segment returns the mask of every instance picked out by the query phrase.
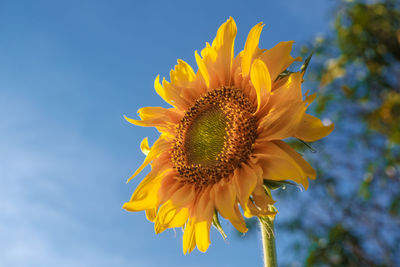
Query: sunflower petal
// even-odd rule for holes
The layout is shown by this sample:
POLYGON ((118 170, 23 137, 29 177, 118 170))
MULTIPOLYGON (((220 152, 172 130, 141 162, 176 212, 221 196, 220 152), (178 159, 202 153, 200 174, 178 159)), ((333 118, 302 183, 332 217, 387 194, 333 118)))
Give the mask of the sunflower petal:
POLYGON ((295 132, 294 136, 306 142, 312 142, 320 139, 328 135, 332 132, 334 128, 334 124, 333 123, 327 126, 324 125, 320 119, 308 114, 304 114, 302 120, 299 125, 296 132, 295 132))
POLYGON ((154 222, 157 214, 157 208, 151 208, 153 209, 148 209, 144 212, 146 212, 146 217, 149 221, 154 222))
POLYGON ((244 220, 238 209, 236 202, 236 194, 234 186, 232 183, 228 183, 222 184, 220 182, 220 185, 216 185, 214 188, 215 193, 214 194, 216 207, 221 216, 229 220, 236 229, 242 233, 247 232, 247 228, 244 220))
POLYGON ((210 230, 213 214, 214 208, 214 204, 211 197, 210 192, 211 187, 204 190, 199 199, 198 203, 196 203, 196 210, 195 216, 196 220, 195 225, 195 235, 196 243, 198 248, 201 252, 205 252, 208 248, 210 244, 210 230))
POLYGON ((211 242, 210 241, 210 234, 211 220, 209 221, 202 221, 198 222, 195 224, 195 228, 196 244, 199 250, 199 251, 204 252, 207 250, 211 242))
POLYGON ((150 151, 150 148, 148 142, 148 137, 145 137, 142 141, 140 145, 141 150, 143 154, 147 156, 150 151))
POLYGON ((272 81, 275 81, 279 74, 285 70, 295 61, 301 61, 301 57, 295 58, 291 57, 290 54, 294 41, 289 41, 287 42, 281 42, 271 49, 263 53, 260 57, 268 67, 272 81))
POLYGON ((162 135, 154 144, 152 148, 150 150, 143 163, 127 181, 128 182, 138 174, 152 161, 156 158, 159 157, 160 154, 170 148, 170 142, 166 141, 162 135))
POLYGON ((258 47, 260 35, 264 25, 260 22, 252 28, 248 35, 243 53, 242 59, 241 63, 242 73, 243 76, 247 76, 249 74, 250 70, 254 56, 255 53, 258 47))
POLYGON ((307 177, 314 179, 315 177, 315 172, 309 164, 298 154, 282 141, 275 141, 271 142, 256 143, 254 149, 254 157, 258 158, 258 163, 261 167, 263 171, 263 175, 264 179, 277 181, 290 180, 303 185, 306 190, 308 187, 308 182, 307 177))
POLYGON ((171 196, 170 198, 173 204, 180 207, 187 206, 187 204, 193 201, 195 197, 195 190, 194 186, 185 184, 174 192, 171 196))
POLYGON ((266 194, 262 185, 257 185, 252 194, 253 200, 254 202, 260 210, 260 212, 265 213, 269 213, 269 205, 275 204, 273 203, 276 202, 272 199, 266 194))
POLYGON ((291 102, 301 102, 303 98, 301 88, 301 84, 303 80, 302 73, 298 72, 290 75, 284 84, 276 89, 277 90, 272 91, 271 96, 269 100, 268 107, 271 108, 278 108, 286 105, 291 102))
POLYGON ((175 109, 167 109, 160 107, 145 107, 138 110, 139 116, 142 120, 136 120, 129 118, 125 116, 124 117, 127 121, 135 125, 146 127, 155 127, 161 132, 170 134, 174 132, 175 126, 181 119, 183 115, 179 111, 175 109))
POLYGON ((186 208, 180 208, 176 206, 171 202, 173 201, 167 201, 167 202, 163 204, 160 208, 155 221, 155 231, 157 234, 163 232, 165 229, 170 228, 180 227, 184 225, 188 218, 188 209, 186 208))
POLYGON ((195 57, 199 70, 200 73, 205 83, 207 88, 211 87, 210 86, 210 76, 207 69, 206 65, 204 61, 200 56, 196 49, 195 53, 195 57))
POLYGON ((291 103, 287 103, 287 106, 278 109, 272 110, 262 119, 259 125, 258 132, 259 136, 258 138, 266 141, 273 140, 281 140, 293 136, 297 130, 298 126, 300 123, 306 108, 304 102, 293 102, 291 103))
POLYGON ((272 210, 266 209, 268 210, 263 210, 256 206, 250 198, 247 203, 247 208, 248 209, 244 210, 244 215, 249 218, 255 216, 260 217, 262 216, 273 215, 277 212, 275 212, 272 210))
POLYGON ((180 96, 180 90, 182 89, 175 87, 169 83, 164 79, 163 78, 163 83, 161 86, 159 79, 159 74, 154 81, 154 86, 156 91, 163 99, 165 101, 169 104, 180 109, 186 109, 188 105, 187 101, 180 96))
POLYGON ((196 79, 196 76, 191 66, 184 61, 180 59, 178 59, 178 63, 175 67, 175 69, 170 71, 170 74, 171 84, 181 87, 185 87, 196 79))
POLYGON ((271 80, 268 69, 264 63, 260 60, 256 59, 252 65, 251 72, 251 81, 257 94, 257 111, 260 110, 261 106, 263 106, 267 104, 271 91, 271 80))
POLYGON ((248 210, 248 201, 251 194, 254 190, 257 184, 257 182, 259 178, 259 173, 261 173, 257 170, 261 168, 255 165, 254 167, 258 169, 253 169, 246 165, 247 164, 242 164, 241 166, 233 177, 237 192, 238 192, 238 198, 243 210, 245 211, 245 215, 247 218, 246 214, 246 210, 248 210))
POLYGON ((293 159, 302 170, 307 177, 311 179, 315 179, 316 177, 316 172, 311 166, 303 157, 287 144, 284 142, 280 140, 275 140, 277 141, 273 141, 273 143, 280 147, 283 150, 293 159))
POLYGON ((221 25, 217 32, 216 38, 214 40, 212 44, 212 48, 217 52, 216 65, 216 69, 222 71, 221 75, 222 85, 229 85, 230 81, 231 70, 233 57, 234 53, 234 41, 236 36, 237 30, 236 23, 231 16, 225 23, 221 25))
POLYGON ((165 171, 161 172, 150 172, 148 176, 146 176, 136 189, 133 194, 129 202, 124 203, 123 208, 129 211, 138 211, 152 209, 156 208, 158 204, 159 199, 157 193, 161 185, 161 181, 164 177, 166 173, 165 171))
POLYGON ((195 228, 194 219, 192 218, 191 217, 185 227, 183 237, 183 253, 185 254, 188 252, 192 252, 196 245, 195 228))

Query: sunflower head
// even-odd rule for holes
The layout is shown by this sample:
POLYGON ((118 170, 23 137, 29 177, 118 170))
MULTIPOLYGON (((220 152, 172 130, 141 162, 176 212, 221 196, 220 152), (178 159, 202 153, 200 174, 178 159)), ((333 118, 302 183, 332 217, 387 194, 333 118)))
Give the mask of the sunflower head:
POLYGON ((206 43, 206 47, 199 53, 194 51, 198 69, 197 73, 181 59, 170 74, 170 81, 155 79, 155 90, 172 108, 148 107, 139 110, 140 120, 125 118, 135 125, 155 127, 162 133, 150 149, 146 137, 140 147, 147 157, 130 179, 140 173, 146 165, 151 164, 152 169, 138 186, 131 198, 123 207, 129 211, 146 211, 147 218, 154 223, 156 233, 175 227, 183 227, 183 252, 190 252, 197 246, 200 251, 206 251, 210 243, 209 234, 214 215, 218 214, 231 222, 235 228, 241 232, 247 231, 243 216, 274 216, 273 201, 265 184, 272 181, 292 180, 308 188, 308 178, 315 179, 316 172, 301 156, 282 140, 293 136, 307 142, 315 141, 329 134, 333 129, 333 125, 326 126, 317 118, 304 112, 316 95, 303 96, 300 90, 304 72, 286 72, 287 68, 295 61, 301 60, 290 55, 293 42, 282 42, 268 50, 259 48, 258 43, 263 26, 261 22, 252 28, 248 36, 244 49, 234 58, 234 42, 237 30, 233 19, 229 18, 219 29, 212 44, 206 43))

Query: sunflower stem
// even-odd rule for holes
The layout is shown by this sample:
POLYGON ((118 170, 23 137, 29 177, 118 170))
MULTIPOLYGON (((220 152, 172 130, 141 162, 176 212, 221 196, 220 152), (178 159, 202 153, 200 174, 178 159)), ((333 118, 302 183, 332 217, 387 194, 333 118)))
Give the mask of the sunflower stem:
POLYGON ((263 217, 259 217, 261 231, 263 247, 264 255, 264 266, 267 267, 277 267, 276 247, 275 243, 274 224, 273 219, 267 216, 263 217))

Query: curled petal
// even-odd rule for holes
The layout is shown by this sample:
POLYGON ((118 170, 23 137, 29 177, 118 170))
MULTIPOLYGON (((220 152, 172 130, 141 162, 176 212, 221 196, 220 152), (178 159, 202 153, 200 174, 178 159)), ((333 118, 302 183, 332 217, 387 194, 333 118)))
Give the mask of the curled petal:
POLYGON ((148 142, 148 137, 145 137, 142 141, 140 145, 141 150, 143 154, 147 156, 150 151, 150 148, 148 142))
POLYGON ((165 229, 170 228, 179 227, 183 225, 184 225, 188 218, 188 209, 186 208, 181 208, 174 205, 171 201, 168 201, 162 205, 159 210, 155 221, 155 231, 157 234, 163 232, 165 229))
POLYGON ((304 141, 308 142, 312 142, 320 139, 328 135, 332 132, 334 128, 334 124, 333 123, 327 126, 324 125, 320 119, 308 114, 304 114, 304 115, 294 135, 296 137, 304 141))

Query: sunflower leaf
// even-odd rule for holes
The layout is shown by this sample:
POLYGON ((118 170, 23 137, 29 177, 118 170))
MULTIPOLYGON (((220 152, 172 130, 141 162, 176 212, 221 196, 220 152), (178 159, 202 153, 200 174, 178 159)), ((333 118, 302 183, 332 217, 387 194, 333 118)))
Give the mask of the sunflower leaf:
POLYGON ((308 67, 310 61, 313 55, 313 53, 311 53, 306 59, 304 62, 304 63, 300 68, 300 70, 303 74, 303 76, 306 71, 308 67))
POLYGON ((295 138, 299 141, 309 149, 312 153, 316 153, 318 151, 314 149, 311 145, 304 141, 298 138, 295 138))
POLYGON ((282 72, 278 75, 278 76, 275 81, 279 80, 288 76, 296 72, 288 71, 290 70, 286 70, 282 72))
POLYGON ((293 183, 288 181, 278 181, 268 180, 264 180, 264 186, 271 190, 274 190, 283 187, 287 185, 297 185, 293 183))
POLYGON ((217 229, 223 238, 225 241, 227 237, 227 236, 224 231, 220 223, 219 218, 217 211, 218 210, 214 210, 213 218, 212 222, 213 226, 217 229))

